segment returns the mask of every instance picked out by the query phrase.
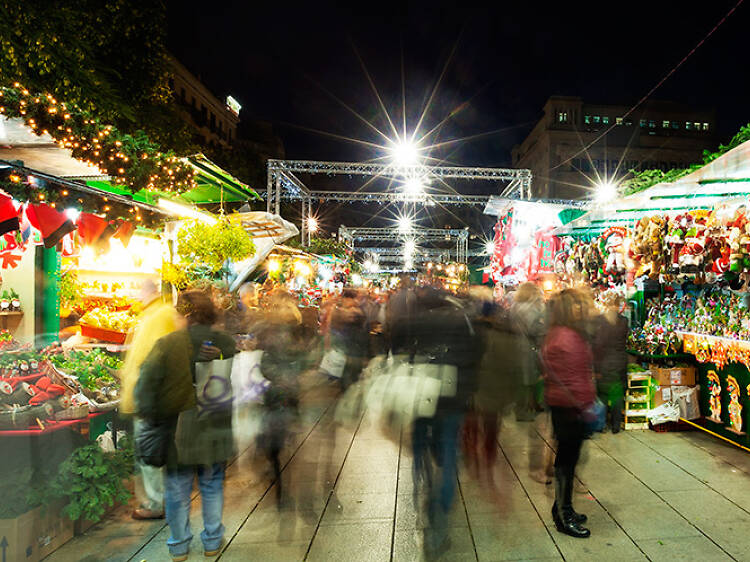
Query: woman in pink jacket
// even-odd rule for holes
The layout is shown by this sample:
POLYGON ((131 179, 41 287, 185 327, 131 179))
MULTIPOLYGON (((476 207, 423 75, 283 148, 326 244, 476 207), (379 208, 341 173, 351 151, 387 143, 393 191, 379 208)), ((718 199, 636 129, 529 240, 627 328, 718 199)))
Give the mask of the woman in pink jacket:
POLYGON ((593 304, 584 292, 574 289, 566 289, 553 297, 549 304, 550 327, 543 346, 543 356, 545 372, 545 398, 550 409, 553 427, 558 445, 555 463, 555 502, 551 511, 558 531, 574 537, 585 538, 590 536, 590 531, 581 525, 586 522, 586 516, 575 512, 572 505, 572 497, 575 469, 586 432, 586 428, 582 414, 595 400, 592 366, 593 357, 587 334, 587 326, 593 304))

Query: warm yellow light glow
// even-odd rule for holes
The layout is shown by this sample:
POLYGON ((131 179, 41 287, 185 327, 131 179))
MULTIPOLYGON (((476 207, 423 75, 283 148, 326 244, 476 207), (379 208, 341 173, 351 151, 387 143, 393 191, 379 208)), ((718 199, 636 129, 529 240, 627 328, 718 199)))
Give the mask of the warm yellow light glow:
POLYGON ((159 207, 179 217, 196 219, 211 225, 216 224, 218 220, 215 216, 181 204, 166 199, 160 198, 158 204, 159 207))
POLYGON ((318 229, 318 222, 316 218, 311 216, 307 218, 307 227, 310 232, 316 232, 318 229))
POLYGON ((279 260, 273 259, 269 260, 269 261, 267 265, 267 269, 269 273, 275 273, 279 272, 281 268, 281 264, 279 260))

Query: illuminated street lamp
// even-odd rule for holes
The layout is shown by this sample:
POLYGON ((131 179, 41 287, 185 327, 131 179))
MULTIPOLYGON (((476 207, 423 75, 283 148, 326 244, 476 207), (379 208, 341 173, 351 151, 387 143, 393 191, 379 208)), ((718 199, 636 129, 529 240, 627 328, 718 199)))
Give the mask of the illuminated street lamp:
POLYGON ((307 228, 309 232, 313 233, 318 231, 318 222, 316 218, 310 215, 307 219, 307 228))
POLYGON ((617 185, 610 181, 605 181, 596 185, 596 191, 594 195, 597 202, 602 203, 606 203, 612 200, 617 197, 618 193, 617 185))
POLYGON ((494 255, 495 251, 495 245, 494 241, 490 240, 486 242, 485 247, 485 253, 489 255, 494 255))
POLYGON ((399 166, 410 166, 418 163, 419 155, 419 147, 414 141, 404 138, 391 143, 390 147, 388 149, 393 164, 399 166))
POLYGON ((409 216, 402 216, 398 218, 398 230, 401 232, 410 232, 413 228, 413 219, 409 216))
POLYGON ((413 177, 406 180, 403 185, 403 189, 404 193, 408 195, 415 196, 420 195, 424 193, 425 183, 423 178, 413 177))

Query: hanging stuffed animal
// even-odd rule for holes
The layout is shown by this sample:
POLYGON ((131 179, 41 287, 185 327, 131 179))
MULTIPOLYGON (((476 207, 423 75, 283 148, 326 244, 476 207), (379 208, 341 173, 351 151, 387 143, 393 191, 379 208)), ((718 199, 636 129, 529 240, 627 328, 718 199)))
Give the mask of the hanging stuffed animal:
POLYGON ((627 229, 623 227, 610 227, 601 235, 604 241, 607 258, 605 271, 610 274, 621 274, 625 272, 624 240, 627 234, 627 229))

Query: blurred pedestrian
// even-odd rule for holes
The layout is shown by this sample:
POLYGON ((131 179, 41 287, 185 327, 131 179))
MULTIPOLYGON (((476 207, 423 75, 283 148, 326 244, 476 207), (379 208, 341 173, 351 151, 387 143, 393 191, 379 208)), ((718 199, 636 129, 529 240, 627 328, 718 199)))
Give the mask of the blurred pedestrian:
POLYGON ((544 343, 543 352, 545 375, 545 398, 550 409, 553 427, 557 443, 557 453, 555 461, 555 502, 552 509, 552 514, 557 530, 574 537, 583 538, 590 536, 590 531, 581 525, 587 521, 586 516, 575 512, 572 503, 572 498, 576 466, 578 462, 582 445, 587 432, 583 413, 595 400, 592 366, 593 360, 592 351, 587 339, 587 328, 593 304, 589 305, 586 298, 576 289, 566 289, 550 299, 550 328, 544 343))
POLYGON ((533 421, 540 409, 537 399, 537 386, 541 373, 539 354, 540 347, 545 331, 545 305, 543 293, 536 284, 529 282, 521 284, 515 293, 511 310, 511 315, 517 334, 518 374, 519 380, 516 407, 516 421, 533 421))
MULTIPOLYGON (((128 349, 123 366, 120 372, 121 382, 121 399, 119 408, 120 414, 133 415, 136 408, 134 396, 134 390, 140 374, 140 368, 157 340, 166 335, 175 331, 178 327, 178 315, 174 307, 164 302, 157 286, 153 281, 147 280, 141 286, 140 300, 144 307, 134 331, 128 335, 126 342, 128 349)), ((164 517, 164 468, 146 465, 136 460, 136 496, 138 500, 138 506, 132 513, 133 519, 159 519, 164 517)), ((138 433, 143 423, 142 419, 134 417, 134 433, 138 433)))
POLYGON ((141 367, 141 374, 135 389, 137 412, 142 418, 165 424, 171 436, 166 465, 165 506, 170 535, 166 543, 174 561, 187 560, 192 539, 189 519, 193 484, 197 474, 201 499, 204 528, 201 534, 206 556, 215 556, 221 551, 225 529, 222 523, 224 478, 226 462, 234 453, 231 423, 232 419, 231 404, 227 409, 198 416, 196 394, 196 363, 231 358, 235 353, 235 342, 231 336, 212 328, 218 317, 218 312, 209 295, 200 291, 185 291, 178 296, 177 310, 186 318, 187 328, 172 333, 158 340, 141 367))
POLYGON ((414 421, 412 434, 414 486, 415 496, 423 483, 427 488, 427 510, 428 524, 425 530, 424 544, 427 556, 431 556, 447 548, 447 536, 448 516, 453 504, 457 481, 457 459, 459 432, 470 400, 476 389, 476 371, 481 352, 479 340, 466 312, 455 299, 432 288, 424 288, 417 294, 416 311, 411 332, 414 336, 416 344, 416 356, 430 363, 456 367, 456 387, 453 393, 439 397, 435 415, 431 418, 421 417, 414 421), (433 477, 433 458, 440 473, 433 477))
POLYGON ((331 347, 344 353, 346 361, 341 377, 342 388, 345 389, 358 380, 361 372, 368 360, 370 347, 369 328, 366 315, 361 306, 359 295, 354 289, 345 289, 331 312, 330 318, 329 341, 331 347))
POLYGON ((596 319, 596 328, 593 342, 594 358, 594 370, 597 382, 597 392, 601 401, 607 406, 610 418, 610 426, 613 433, 618 433, 621 427, 628 359, 626 348, 627 338, 629 327, 627 319, 621 314, 625 299, 620 295, 610 295, 604 300, 605 312, 596 319))

